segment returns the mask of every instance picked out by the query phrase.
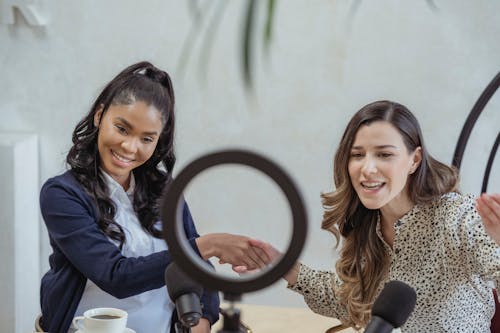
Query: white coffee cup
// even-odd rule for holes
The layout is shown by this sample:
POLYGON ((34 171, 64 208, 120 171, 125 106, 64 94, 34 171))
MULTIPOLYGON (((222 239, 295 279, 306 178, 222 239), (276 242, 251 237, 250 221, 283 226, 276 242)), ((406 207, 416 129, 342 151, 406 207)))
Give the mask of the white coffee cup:
POLYGON ((73 326, 83 333, 124 333, 126 328, 128 313, 123 310, 115 308, 93 308, 84 312, 83 316, 78 316, 73 319, 73 326))

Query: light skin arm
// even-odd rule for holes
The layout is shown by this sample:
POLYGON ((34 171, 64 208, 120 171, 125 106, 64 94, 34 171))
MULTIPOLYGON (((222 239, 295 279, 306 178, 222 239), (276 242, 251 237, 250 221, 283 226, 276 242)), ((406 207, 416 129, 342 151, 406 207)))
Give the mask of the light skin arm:
POLYGON ((199 251, 203 259, 207 260, 212 257, 217 257, 220 264, 228 263, 234 266, 244 266, 251 270, 266 267, 266 265, 272 261, 265 251, 265 250, 252 244, 251 239, 245 236, 223 233, 213 233, 201 236, 195 240, 199 251))
MULTIPOLYGON (((270 260, 269 262, 271 263, 279 259, 283 255, 279 251, 270 244, 256 239, 251 239, 250 242, 251 245, 262 250, 267 256, 270 260)), ((296 284, 300 268, 300 263, 296 262, 292 267, 283 277, 288 283, 288 284, 292 285, 296 284)), ((252 270, 244 266, 237 266, 233 265, 233 270, 238 273, 242 274, 246 273, 250 273, 252 270)))
POLYGON ((500 246, 500 193, 489 194, 483 193, 476 201, 476 208, 482 219, 486 231, 491 238, 500 246))

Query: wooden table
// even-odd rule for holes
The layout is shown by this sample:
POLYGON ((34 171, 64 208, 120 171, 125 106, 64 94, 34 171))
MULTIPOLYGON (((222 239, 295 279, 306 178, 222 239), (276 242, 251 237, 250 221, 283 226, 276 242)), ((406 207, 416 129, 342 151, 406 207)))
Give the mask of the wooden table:
MULTIPOLYGON (((340 321, 336 319, 322 316, 314 313, 310 310, 306 308, 283 307, 243 304, 237 304, 236 306, 242 313, 241 321, 251 328, 253 333, 274 333, 278 332, 283 333, 324 333, 330 328, 334 326, 340 325, 340 321)), ((212 328, 211 332, 216 333, 222 328, 222 317, 212 328)), ((349 333, 357 331, 349 328, 336 331, 332 329, 331 333, 336 332, 349 333)), ((227 304, 222 304, 221 308, 228 308, 227 304)))

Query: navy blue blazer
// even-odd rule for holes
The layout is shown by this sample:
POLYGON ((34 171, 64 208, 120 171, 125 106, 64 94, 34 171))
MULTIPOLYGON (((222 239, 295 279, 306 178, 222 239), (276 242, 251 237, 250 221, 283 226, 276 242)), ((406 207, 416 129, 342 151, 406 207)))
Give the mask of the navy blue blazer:
MULTIPOLYGON (((43 185, 40 196, 40 203, 42 215, 48 230, 49 237, 53 252, 49 258, 50 269, 42 278, 40 291, 42 316, 41 327, 48 332, 61 332, 66 333, 70 326, 85 287, 87 279, 91 279, 101 289, 117 298, 124 298, 165 286, 164 272, 171 259, 168 250, 141 257, 124 257, 116 245, 110 242, 107 237, 97 225, 98 210, 95 204, 69 170, 63 174, 50 179, 43 185)), ((203 307, 203 316, 213 324, 218 320, 219 300, 218 293, 205 291, 201 299, 203 307)), ((198 235, 186 203, 183 210, 183 219, 185 232, 194 250, 199 253, 195 241, 198 235)), ((172 329, 177 319, 176 310, 172 318, 172 329)))

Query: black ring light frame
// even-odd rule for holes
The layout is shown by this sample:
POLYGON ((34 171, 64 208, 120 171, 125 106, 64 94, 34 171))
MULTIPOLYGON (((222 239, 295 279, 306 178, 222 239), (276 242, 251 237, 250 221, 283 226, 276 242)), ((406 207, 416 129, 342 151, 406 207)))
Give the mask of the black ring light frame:
MULTIPOLYGON (((481 94, 469 114, 464 124, 455 148, 455 151, 453 155, 452 165, 460 170, 462 159, 469 139, 476 122, 491 98, 500 87, 500 71, 492 80, 481 94)), ((500 142, 500 132, 499 132, 493 145, 490 152, 483 178, 481 193, 487 192, 487 188, 492 167, 500 142)))
POLYGON ((270 285, 279 279, 290 270, 298 258, 304 245, 307 233, 307 218, 303 201, 297 187, 291 177, 281 168, 276 164, 260 155, 252 152, 237 150, 224 150, 208 154, 198 158, 186 166, 171 183, 163 201, 161 209, 163 228, 163 235, 168 245, 170 254, 175 262, 192 278, 201 284, 207 289, 220 291, 233 295, 239 295, 243 293, 262 289, 270 285), (182 219, 183 191, 192 179, 201 172, 209 168, 224 164, 238 164, 248 166, 257 169, 269 177, 279 186, 289 202, 293 221, 293 229, 291 240, 286 251, 279 261, 268 270, 264 270, 262 274, 253 275, 236 279, 217 275, 206 262, 195 253, 187 239, 183 227, 182 219))

